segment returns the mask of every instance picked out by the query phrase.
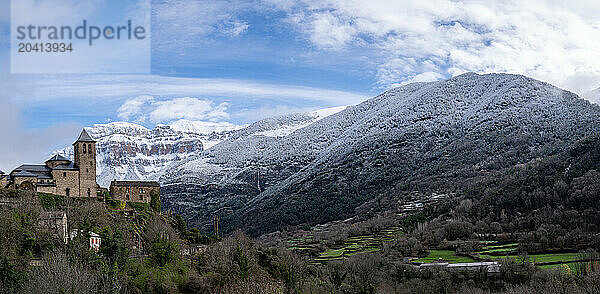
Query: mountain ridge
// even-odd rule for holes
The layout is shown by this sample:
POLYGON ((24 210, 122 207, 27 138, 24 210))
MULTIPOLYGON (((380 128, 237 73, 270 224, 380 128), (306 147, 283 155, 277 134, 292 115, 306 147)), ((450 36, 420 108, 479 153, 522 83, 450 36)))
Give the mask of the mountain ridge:
MULTIPOLYGON (((175 167, 168 172, 169 181, 165 181, 168 207, 180 200, 191 206, 180 210, 192 221, 196 203, 225 203, 201 212, 227 211, 222 218, 225 226, 243 228, 253 233, 259 233, 305 222, 316 223, 352 216, 352 211, 382 191, 409 179, 435 176, 451 178, 453 167, 460 172, 502 168, 558 152, 569 140, 575 140, 598 129, 600 109, 572 93, 543 82, 518 75, 498 74, 480 75, 469 73, 443 81, 412 84, 387 91, 356 106, 352 106, 275 140, 264 138, 222 142, 201 158, 175 167), (213 178, 221 187, 213 191, 192 188, 195 184, 185 184, 186 180, 201 181, 205 179, 202 175, 194 176, 191 165, 199 166, 207 163, 236 165, 235 172, 213 178), (236 150, 236 160, 218 162, 220 158, 227 158, 227 151, 236 150), (328 197, 339 199, 337 206, 323 199, 328 197), (257 179, 265 179, 262 187, 257 179)), ((197 219, 196 223, 203 224, 205 220, 197 219)))

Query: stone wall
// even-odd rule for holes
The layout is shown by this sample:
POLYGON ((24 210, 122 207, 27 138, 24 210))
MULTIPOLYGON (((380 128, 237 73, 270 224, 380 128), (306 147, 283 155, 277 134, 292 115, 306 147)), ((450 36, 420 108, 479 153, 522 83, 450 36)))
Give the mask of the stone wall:
POLYGON ((65 212, 43 212, 40 216, 38 220, 38 225, 49 230, 66 244, 68 240, 68 225, 67 216, 65 212))
POLYGON ((0 188, 5 188, 7 187, 9 183, 8 176, 4 175, 0 175, 0 188))
POLYGON ((76 197, 80 197, 79 175, 79 171, 75 170, 52 170, 52 175, 56 183, 56 189, 54 194, 65 196, 76 197), (67 189, 69 189, 69 195, 67 195, 67 189))
POLYGON ((45 193, 56 194, 56 186, 42 186, 38 185, 37 188, 37 192, 45 193))
POLYGON ((21 188, 21 185, 26 182, 30 182, 35 190, 35 186, 37 183, 37 177, 16 177, 14 181, 14 187, 17 188, 21 188))
POLYGON ((118 200, 130 202, 139 202, 150 203, 151 199, 151 194, 153 191, 159 195, 160 191, 160 187, 154 187, 150 186, 146 187, 138 186, 119 186, 111 185, 110 189, 110 193, 112 198, 118 200))

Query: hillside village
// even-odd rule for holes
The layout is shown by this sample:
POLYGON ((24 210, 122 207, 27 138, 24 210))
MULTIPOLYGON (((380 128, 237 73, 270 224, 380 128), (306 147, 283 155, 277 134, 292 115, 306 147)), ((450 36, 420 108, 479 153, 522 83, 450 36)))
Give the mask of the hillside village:
MULTIPOLYGON (((157 201, 160 208, 160 186, 157 182, 147 181, 112 181, 109 189, 101 187, 96 183, 96 142, 84 129, 73 144, 74 152, 74 157, 73 161, 58 154, 54 155, 43 164, 39 165, 23 164, 13 170, 8 174, 0 171, 0 188, 16 191, 28 191, 36 193, 43 198, 70 198, 85 201, 98 202, 110 207, 122 208, 123 213, 136 217, 136 212, 132 207, 148 205, 157 201)), ((66 211, 60 210, 43 211, 38 220, 39 225, 51 230, 56 237, 66 243, 82 234, 89 235, 89 244, 91 249, 98 250, 102 241, 98 232, 91 231, 87 232, 69 228, 69 222, 66 211)), ((22 200, 15 198, 5 198, 0 198, 0 205, 12 207, 20 205, 22 200)), ((142 250, 141 246, 136 246, 137 251, 142 250)))

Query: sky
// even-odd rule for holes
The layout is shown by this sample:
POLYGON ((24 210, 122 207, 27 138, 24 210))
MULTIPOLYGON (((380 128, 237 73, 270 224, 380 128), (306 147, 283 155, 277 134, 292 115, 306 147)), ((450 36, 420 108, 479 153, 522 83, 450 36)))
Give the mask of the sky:
POLYGON ((20 10, 16 12, 10 0, 0 0, 0 170, 7 172, 20 163, 42 162, 55 149, 71 144, 82 127, 118 121, 137 123, 150 128, 182 119, 199 121, 215 127, 242 125, 270 116, 359 103, 388 89, 413 82, 442 80, 466 72, 486 73, 501 72, 522 74, 548 82, 579 94, 584 94, 600 85, 600 1, 576 1, 532 0, 525 1, 387 0, 260 0, 252 1, 136 0, 15 0, 20 10), (78 73, 13 73, 14 69, 36 71, 37 57, 31 55, 23 60, 31 63, 26 67, 11 67, 12 22, 36 22, 40 25, 78 23, 83 19, 109 25, 126 18, 143 23, 150 32, 146 51, 126 46, 111 46, 101 42, 90 48, 106 53, 99 58, 89 58, 92 54, 53 55, 49 60, 59 64, 51 70, 70 69, 78 73), (149 64, 140 71, 109 72, 130 59, 149 64), (91 66, 98 72, 86 72, 91 66))

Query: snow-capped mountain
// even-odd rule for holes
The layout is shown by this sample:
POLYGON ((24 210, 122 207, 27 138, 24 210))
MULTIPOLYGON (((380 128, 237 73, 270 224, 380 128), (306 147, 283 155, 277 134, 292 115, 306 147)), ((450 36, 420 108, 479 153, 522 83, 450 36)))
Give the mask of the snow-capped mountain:
POLYGON ((585 136, 600 133, 600 108, 570 92, 559 89, 549 84, 519 75, 497 74, 480 75, 468 73, 443 81, 411 84, 391 90, 355 106, 351 106, 318 120, 309 114, 300 114, 263 120, 238 131, 222 142, 205 151, 199 156, 171 167, 161 178, 164 205, 179 212, 194 225, 209 225, 213 214, 219 213, 224 227, 245 229, 251 233, 259 233, 284 228, 289 225, 324 222, 354 215, 358 207, 378 196, 402 189, 416 189, 425 179, 430 187, 451 191, 458 181, 471 178, 481 173, 513 166, 563 150, 565 146, 585 136))
MULTIPOLYGON (((249 134, 245 126, 240 126, 225 122, 216 123, 185 120, 179 120, 166 125, 158 125, 153 129, 149 129, 143 126, 126 122, 116 122, 105 124, 97 124, 85 130, 97 141, 97 182, 103 187, 108 187, 112 179, 123 180, 158 180, 165 170, 172 166, 199 156, 203 150, 207 150, 231 136, 241 137, 249 134)), ((324 109, 304 114, 295 114, 260 121, 261 127, 249 129, 254 134, 274 137, 283 136, 334 113, 342 110, 346 107, 324 109)), ((73 147, 67 147, 56 152, 69 158, 73 158, 73 147)))
MULTIPOLYGON (((158 125, 153 130, 137 124, 122 122, 116 122, 105 124, 97 124, 85 130, 97 141, 97 181, 101 187, 108 187, 111 180, 157 180, 165 168, 196 155, 205 149, 210 147, 225 139, 240 127, 232 125, 204 125, 190 121, 179 121, 169 125, 158 125)), ((56 152, 69 158, 73 158, 73 146, 58 151, 56 152)))

